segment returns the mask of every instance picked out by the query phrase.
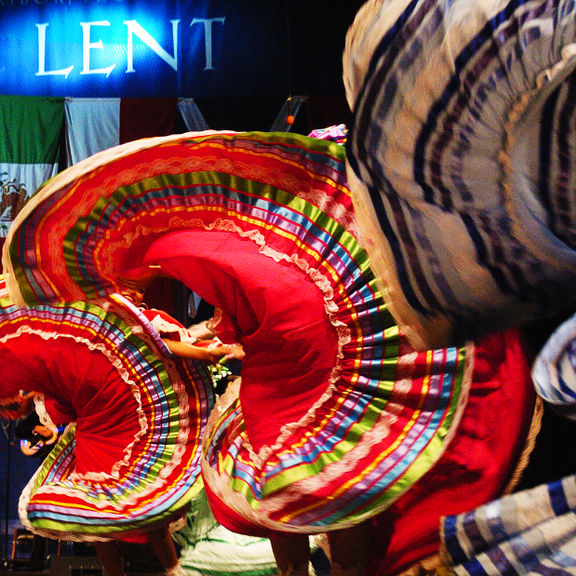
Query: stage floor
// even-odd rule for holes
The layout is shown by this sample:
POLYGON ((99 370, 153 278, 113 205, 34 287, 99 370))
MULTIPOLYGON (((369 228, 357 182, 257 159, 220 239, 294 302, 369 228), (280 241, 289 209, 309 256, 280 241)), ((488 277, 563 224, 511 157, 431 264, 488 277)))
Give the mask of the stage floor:
MULTIPOLYGON (((106 576, 96 555, 83 556, 79 555, 55 555, 41 559, 42 569, 31 569, 27 559, 20 558, 6 566, 0 567, 0 576, 106 576)), ((125 551, 126 555, 124 556, 126 576, 166 576, 157 560, 147 548, 136 544, 138 554, 134 556, 129 544, 125 551)), ((329 562, 321 550, 317 550, 312 556, 311 560, 317 576, 329 576, 330 572, 329 562)), ((83 550, 90 552, 90 546, 83 550)))

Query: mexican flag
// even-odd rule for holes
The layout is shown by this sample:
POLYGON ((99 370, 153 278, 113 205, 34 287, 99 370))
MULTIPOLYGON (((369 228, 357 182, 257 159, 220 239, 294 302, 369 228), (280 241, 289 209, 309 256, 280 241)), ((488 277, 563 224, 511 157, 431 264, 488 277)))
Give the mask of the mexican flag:
POLYGON ((30 196, 47 180, 55 175, 58 170, 59 148, 64 119, 64 98, 54 98, 1 95, 0 100, 0 125, 3 129, 0 133, 0 184, 2 188, 0 207, 0 237, 5 237, 10 224, 30 196))
POLYGON ((65 106, 66 122, 66 157, 68 167, 102 150, 137 139, 158 136, 165 136, 179 132, 208 129, 208 127, 193 99, 175 98, 67 98, 65 106))

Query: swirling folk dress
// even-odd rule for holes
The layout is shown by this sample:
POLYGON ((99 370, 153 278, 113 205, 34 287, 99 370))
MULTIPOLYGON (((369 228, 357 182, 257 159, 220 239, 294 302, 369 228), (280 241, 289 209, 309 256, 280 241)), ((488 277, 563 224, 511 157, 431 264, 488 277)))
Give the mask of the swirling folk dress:
MULTIPOLYGON (((138 141, 98 154, 60 174, 37 193, 11 229, 3 255, 13 298, 30 303, 93 299, 119 290, 119 278, 137 275, 150 264, 156 264, 223 312, 216 330, 224 342, 240 342, 245 351, 239 388, 231 388, 212 412, 203 440, 202 475, 213 513, 226 528, 249 535, 268 535, 275 531, 315 534, 347 527, 369 520, 394 532, 394 507, 428 502, 419 554, 433 552, 439 545, 439 513, 475 502, 484 502, 504 489, 515 472, 535 409, 525 352, 516 333, 468 346, 416 351, 398 328, 387 307, 363 247, 358 243, 355 213, 347 183, 344 149, 331 142, 291 134, 205 132, 138 141), (487 422, 490 415, 506 409, 506 432, 502 435, 486 424, 475 431, 473 421, 487 422), (471 483, 457 504, 445 493, 437 507, 434 498, 447 486, 458 487, 458 480, 471 483), (484 446, 494 457, 488 462, 474 457, 473 446, 484 446), (375 522, 384 513, 391 521, 375 522), (518 403, 508 402, 515 393, 518 403)), ((402 537, 392 571, 401 566, 410 543, 402 537)))
POLYGON ((30 308, 12 305, 9 300, 0 300, 0 375, 3 396, 23 388, 44 395, 47 414, 53 422, 68 425, 62 436, 23 491, 19 505, 20 516, 24 525, 36 533, 58 539, 87 541, 134 538, 186 514, 187 504, 199 490, 200 438, 213 400, 211 380, 203 364, 185 362, 172 356, 146 318, 126 300, 116 296, 98 304, 79 302, 30 308))

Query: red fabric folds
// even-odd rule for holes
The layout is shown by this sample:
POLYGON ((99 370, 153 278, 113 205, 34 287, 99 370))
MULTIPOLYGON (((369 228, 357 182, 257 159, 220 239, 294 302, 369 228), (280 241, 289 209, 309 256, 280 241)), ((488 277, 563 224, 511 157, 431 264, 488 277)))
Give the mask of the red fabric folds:
POLYGON ((297 422, 326 390, 337 352, 337 336, 326 315, 322 295, 311 280, 293 267, 261 255, 257 244, 227 232, 193 230, 170 233, 155 241, 146 256, 147 262, 161 265, 163 269, 186 284, 208 302, 222 310, 224 330, 217 330, 218 336, 224 341, 235 343, 240 333, 246 356, 243 362, 241 400, 249 437, 256 452, 263 446, 273 444, 279 435, 281 426, 288 422, 297 422), (197 246, 202 246, 202 254, 197 253, 197 246), (306 317, 305 324, 299 319, 306 317))
POLYGON ((371 566, 367 573, 376 576, 396 574, 438 552, 440 541, 440 517, 468 511, 501 495, 514 475, 529 432, 536 399, 530 377, 530 361, 521 334, 514 329, 489 335, 479 340, 476 346, 473 381, 468 402, 456 435, 439 461, 416 485, 386 512, 373 519, 371 566))

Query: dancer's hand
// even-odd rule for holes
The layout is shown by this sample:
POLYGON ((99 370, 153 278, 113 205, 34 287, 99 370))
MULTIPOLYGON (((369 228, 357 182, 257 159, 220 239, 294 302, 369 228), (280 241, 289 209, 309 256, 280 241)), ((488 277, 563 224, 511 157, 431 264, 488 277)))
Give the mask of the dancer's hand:
POLYGON ((210 363, 217 363, 228 354, 230 353, 230 346, 224 345, 211 346, 207 347, 203 346, 197 346, 184 342, 167 339, 163 339, 170 350, 174 355, 181 357, 204 361, 210 363))

